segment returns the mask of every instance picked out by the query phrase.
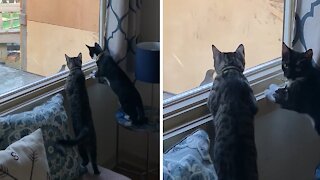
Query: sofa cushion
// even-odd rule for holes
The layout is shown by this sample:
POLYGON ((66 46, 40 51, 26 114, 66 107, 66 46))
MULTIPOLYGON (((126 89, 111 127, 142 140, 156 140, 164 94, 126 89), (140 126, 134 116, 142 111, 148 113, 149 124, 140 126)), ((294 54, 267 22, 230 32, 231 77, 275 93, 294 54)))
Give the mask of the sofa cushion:
POLYGON ((163 156, 163 180, 186 179, 201 179, 216 180, 217 178, 211 158, 209 154, 210 141, 208 136, 206 132, 202 130, 197 130, 172 148, 165 152, 163 156))
POLYGON ((4 150, 0 151, 0 179, 4 180, 21 179, 26 179, 41 180, 50 179, 49 169, 45 150, 43 142, 42 134, 41 129, 39 129, 27 136, 26 136, 10 145, 4 150))
POLYGON ((94 175, 91 164, 90 162, 87 166, 87 168, 89 172, 78 179, 81 180, 129 180, 131 179, 123 175, 110 170, 100 166, 98 166, 100 173, 99 175, 94 175))
POLYGON ((80 157, 76 148, 77 147, 70 148, 70 147, 62 149, 64 153, 61 153, 61 148, 56 146, 56 140, 63 138, 71 138, 71 134, 69 132, 67 117, 63 104, 63 97, 61 94, 57 94, 40 106, 36 107, 31 111, 24 112, 3 117, 0 117, 0 136, 3 140, 0 140, 0 149, 4 149, 10 144, 29 134, 39 128, 41 128, 43 136, 45 148, 51 175, 53 180, 68 179, 73 179, 80 176, 80 172, 81 168, 80 163, 80 157))

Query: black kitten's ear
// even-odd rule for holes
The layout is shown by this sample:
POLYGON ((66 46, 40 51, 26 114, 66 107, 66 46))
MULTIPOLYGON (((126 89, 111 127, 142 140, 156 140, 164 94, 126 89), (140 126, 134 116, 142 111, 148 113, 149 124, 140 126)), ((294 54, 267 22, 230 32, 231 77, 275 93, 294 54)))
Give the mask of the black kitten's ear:
POLYGON ((97 43, 95 43, 95 47, 97 51, 98 49, 99 53, 103 51, 102 50, 101 46, 97 43))
POLYGON ((243 44, 241 44, 237 47, 236 52, 238 53, 244 57, 245 57, 245 53, 243 44))
POLYGON ((311 60, 313 55, 313 51, 314 50, 311 49, 307 50, 304 54, 306 58, 311 60))
POLYGON ((283 42, 282 45, 282 56, 284 56, 288 54, 290 50, 288 46, 283 42))
POLYGON ((89 46, 89 45, 85 44, 88 49, 92 48, 89 46))
POLYGON ((78 57, 81 61, 82 59, 82 55, 81 51, 78 55, 78 57))

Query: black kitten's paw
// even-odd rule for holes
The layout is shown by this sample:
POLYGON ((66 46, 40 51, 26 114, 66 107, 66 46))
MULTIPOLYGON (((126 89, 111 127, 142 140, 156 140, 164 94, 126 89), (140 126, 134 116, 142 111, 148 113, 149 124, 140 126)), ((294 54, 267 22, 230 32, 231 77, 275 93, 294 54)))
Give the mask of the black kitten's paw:
POLYGON ((87 159, 83 160, 83 161, 81 165, 85 167, 88 165, 89 161, 90 160, 87 159))
POLYGON ((265 93, 266 99, 267 99, 272 102, 275 102, 275 98, 274 97, 275 91, 279 89, 279 86, 274 84, 270 84, 268 88, 266 89, 264 93, 265 93))
POLYGON ((97 164, 93 163, 92 166, 93 170, 95 175, 99 175, 100 173, 99 169, 98 168, 97 164))
POLYGON ((93 70, 90 74, 89 76, 94 79, 96 79, 97 71, 93 70))
POLYGON ((285 103, 287 101, 288 97, 288 92, 287 88, 281 88, 277 90, 276 90, 274 94, 273 95, 275 99, 275 102, 281 104, 285 103))
POLYGON ((80 174, 85 174, 89 172, 87 167, 83 166, 80 166, 80 174))
POLYGON ((94 174, 97 175, 101 174, 100 173, 100 171, 98 170, 94 170, 94 174))
POLYGON ((148 123, 148 119, 146 117, 142 117, 144 118, 140 118, 139 120, 132 121, 133 125, 137 126, 141 126, 147 124, 148 123))

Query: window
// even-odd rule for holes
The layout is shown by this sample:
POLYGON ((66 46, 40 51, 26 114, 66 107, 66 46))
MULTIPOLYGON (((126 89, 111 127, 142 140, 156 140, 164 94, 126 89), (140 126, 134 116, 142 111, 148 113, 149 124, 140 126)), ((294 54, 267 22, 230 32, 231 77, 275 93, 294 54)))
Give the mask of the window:
POLYGON ((66 64, 64 54, 71 56, 77 56, 79 52, 82 52, 83 64, 91 60, 87 48, 85 44, 91 45, 95 42, 99 41, 99 0, 85 0, 81 1, 73 0, 66 1, 62 0, 35 0, 31 1, 25 0, 0 0, 0 92, 0 96, 23 86, 28 85, 55 75, 60 71, 62 65, 66 64))
POLYGON ((282 0, 239 1, 229 0, 222 1, 216 0, 203 0, 199 1, 185 0, 164 0, 163 27, 164 66, 163 64, 164 83, 163 87, 164 91, 164 98, 168 98, 194 88, 199 87, 205 76, 207 70, 213 69, 213 61, 211 47, 212 43, 222 51, 234 51, 240 43, 244 44, 246 56, 246 70, 255 66, 277 58, 281 56, 281 47, 283 27, 284 1, 282 0))

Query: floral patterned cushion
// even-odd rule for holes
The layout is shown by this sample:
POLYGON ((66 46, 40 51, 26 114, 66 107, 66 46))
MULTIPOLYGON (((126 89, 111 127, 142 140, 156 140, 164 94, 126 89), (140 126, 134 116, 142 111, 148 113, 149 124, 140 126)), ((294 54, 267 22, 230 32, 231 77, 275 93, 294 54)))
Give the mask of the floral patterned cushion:
POLYGON ((64 148, 56 145, 56 140, 63 138, 71 138, 71 134, 69 132, 67 117, 63 104, 63 96, 60 94, 56 94, 44 104, 35 108, 31 111, 0 117, 0 149, 4 149, 14 142, 31 133, 39 128, 42 130, 43 136, 51 177, 54 180, 61 180, 74 179, 80 176, 81 167, 80 164, 80 157, 76 148, 76 147, 71 148, 69 147, 64 148))
POLYGON ((184 179, 186 180, 190 179, 191 180, 217 180, 217 178, 211 158, 209 154, 210 141, 208 136, 206 132, 202 130, 198 130, 186 138, 169 150, 163 155, 163 179, 166 180, 184 179))

